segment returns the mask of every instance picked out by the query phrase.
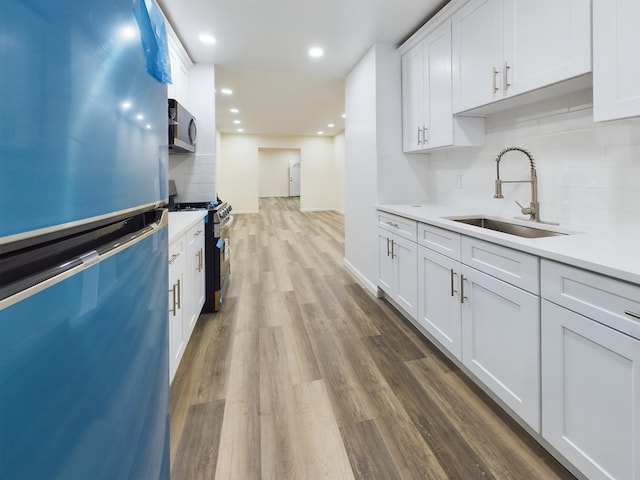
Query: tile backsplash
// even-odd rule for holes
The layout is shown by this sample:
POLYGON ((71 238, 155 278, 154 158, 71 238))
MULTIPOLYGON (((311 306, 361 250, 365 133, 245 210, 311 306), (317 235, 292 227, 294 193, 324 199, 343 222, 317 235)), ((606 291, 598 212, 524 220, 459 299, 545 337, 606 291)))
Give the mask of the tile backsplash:
MULTIPOLYGON (((503 184, 504 200, 493 199, 496 171, 496 157, 501 150, 510 146, 522 147, 531 152, 535 159, 539 186, 538 191, 542 220, 600 229, 624 229, 640 233, 640 118, 601 123, 594 123, 592 119, 591 89, 547 101, 494 114, 487 117, 485 147, 461 149, 431 153, 428 159, 429 202, 467 206, 475 211, 507 217, 519 216, 520 212, 514 200, 526 205, 530 199, 530 184, 503 184)), ((528 158, 518 152, 509 152, 503 156, 500 165, 500 175, 502 180, 524 180, 529 178, 528 158)))
POLYGON ((171 154, 169 157, 169 178, 175 181, 178 194, 177 202, 183 202, 215 201, 216 197, 216 156, 212 154, 171 154))

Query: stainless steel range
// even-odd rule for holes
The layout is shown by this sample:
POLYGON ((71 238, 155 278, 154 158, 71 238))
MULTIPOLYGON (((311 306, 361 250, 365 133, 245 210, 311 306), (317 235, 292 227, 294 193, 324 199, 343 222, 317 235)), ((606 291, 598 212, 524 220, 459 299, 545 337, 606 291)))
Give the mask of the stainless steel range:
POLYGON ((230 233, 233 220, 231 213, 232 208, 230 204, 219 200, 212 202, 186 202, 176 203, 171 200, 168 207, 171 211, 208 210, 208 214, 205 218, 205 284, 206 292, 203 312, 207 313, 216 312, 220 310, 230 278, 230 233))

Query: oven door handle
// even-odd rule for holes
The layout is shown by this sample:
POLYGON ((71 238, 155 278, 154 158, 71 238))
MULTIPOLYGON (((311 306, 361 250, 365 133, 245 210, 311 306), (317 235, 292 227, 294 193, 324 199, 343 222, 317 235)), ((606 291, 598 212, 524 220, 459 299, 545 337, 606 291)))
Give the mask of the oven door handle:
POLYGON ((220 224, 220 228, 230 228, 234 221, 234 219, 233 215, 230 215, 225 218, 225 220, 220 224))

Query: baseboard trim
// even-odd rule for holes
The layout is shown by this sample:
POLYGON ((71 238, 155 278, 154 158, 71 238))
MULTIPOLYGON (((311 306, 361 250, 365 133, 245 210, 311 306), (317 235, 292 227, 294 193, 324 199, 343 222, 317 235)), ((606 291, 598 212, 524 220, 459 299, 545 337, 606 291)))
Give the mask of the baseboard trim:
POLYGON ((367 279, 366 277, 345 258, 344 257, 343 262, 345 267, 358 281, 365 288, 370 291, 373 295, 377 297, 379 296, 378 287, 367 279))

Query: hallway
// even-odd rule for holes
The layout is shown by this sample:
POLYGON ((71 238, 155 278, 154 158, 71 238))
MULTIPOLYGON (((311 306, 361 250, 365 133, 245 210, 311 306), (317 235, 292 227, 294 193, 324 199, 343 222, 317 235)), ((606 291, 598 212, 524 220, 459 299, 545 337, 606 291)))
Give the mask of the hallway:
POLYGON ((236 215, 232 235, 231 282, 221 313, 201 315, 171 388, 171 449, 172 479, 377 479, 569 479, 574 478, 386 302, 374 298, 344 269, 344 217, 332 212, 300 213, 299 198, 261 198, 259 215, 236 215))

